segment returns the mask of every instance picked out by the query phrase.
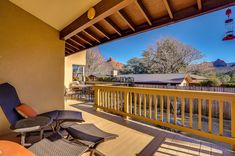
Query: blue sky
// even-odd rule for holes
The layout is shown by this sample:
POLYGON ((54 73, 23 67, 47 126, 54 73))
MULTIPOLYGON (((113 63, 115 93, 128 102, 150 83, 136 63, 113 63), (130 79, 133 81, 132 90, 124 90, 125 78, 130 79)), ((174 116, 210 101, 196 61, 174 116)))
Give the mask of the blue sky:
MULTIPOLYGON (((105 58, 109 58, 111 56, 118 61, 125 63, 130 59, 134 57, 140 57, 143 51, 153 44, 159 39, 165 37, 173 37, 188 45, 190 45, 195 48, 202 52, 206 56, 200 61, 213 61, 219 58, 224 60, 227 62, 235 62, 235 40, 229 41, 221 41, 225 33, 225 29, 224 20, 226 19, 225 9, 219 11, 188 20, 164 27, 143 33, 133 36, 112 42, 107 43, 98 47, 105 58)), ((235 20, 235 7, 231 7, 233 12, 232 16, 235 20)))

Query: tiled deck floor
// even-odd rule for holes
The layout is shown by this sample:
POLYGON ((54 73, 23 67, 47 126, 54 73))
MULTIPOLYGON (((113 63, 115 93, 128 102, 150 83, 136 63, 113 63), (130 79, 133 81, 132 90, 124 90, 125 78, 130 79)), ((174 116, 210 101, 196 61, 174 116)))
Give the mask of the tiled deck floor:
MULTIPOLYGON (((162 155, 167 156, 173 156, 177 155, 181 156, 186 155, 190 156, 205 155, 224 155, 228 156, 231 155, 235 155, 234 153, 217 145, 199 140, 187 137, 180 134, 174 133, 167 131, 151 126, 132 121, 126 121, 119 117, 106 113, 98 112, 93 109, 91 105, 81 103, 81 102, 69 100, 66 105, 66 109, 82 111, 85 121, 89 123, 94 123, 98 127, 105 131, 119 135, 118 139, 108 141, 99 145, 97 149, 103 153, 108 156, 132 156, 136 155, 141 156, 149 156, 153 155, 160 156, 162 155)), ((84 155, 89 155, 88 153, 84 155)))

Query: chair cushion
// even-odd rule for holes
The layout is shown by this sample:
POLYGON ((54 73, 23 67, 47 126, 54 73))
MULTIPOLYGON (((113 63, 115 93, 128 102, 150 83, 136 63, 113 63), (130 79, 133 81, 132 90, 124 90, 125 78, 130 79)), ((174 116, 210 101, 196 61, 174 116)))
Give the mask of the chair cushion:
POLYGON ((15 109, 16 106, 20 105, 20 100, 14 87, 8 83, 3 83, 5 84, 0 84, 0 105, 4 113, 11 125, 14 125, 18 120, 22 119, 22 116, 17 113, 15 109))
POLYGON ((25 118, 34 117, 38 116, 37 115, 37 113, 33 108, 26 104, 21 104, 15 108, 18 113, 25 118))
POLYGON ((80 142, 90 147, 92 147, 96 145, 101 142, 108 140, 114 139, 119 136, 118 135, 109 133, 102 130, 97 127, 93 124, 89 124, 90 123, 86 124, 76 124, 70 125, 70 127, 65 128, 68 133, 75 139, 80 142))

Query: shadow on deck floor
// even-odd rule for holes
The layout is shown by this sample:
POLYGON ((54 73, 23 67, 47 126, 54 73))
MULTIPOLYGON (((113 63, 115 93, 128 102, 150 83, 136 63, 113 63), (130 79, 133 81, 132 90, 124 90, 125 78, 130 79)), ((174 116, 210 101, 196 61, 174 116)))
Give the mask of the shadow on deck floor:
MULTIPOLYGON (((118 116, 103 112, 95 111, 93 107, 92 108, 92 103, 80 103, 76 104, 69 105, 72 107, 82 111, 88 116, 95 116, 104 120, 99 122, 104 122, 108 120, 107 124, 114 123, 114 125, 108 127, 113 131, 111 132, 115 132, 116 124, 126 127, 139 132, 143 135, 147 134, 152 137, 140 150, 132 151, 128 150, 135 150, 135 146, 137 146, 138 142, 132 142, 132 144, 128 144, 128 141, 132 139, 135 134, 124 134, 130 132, 119 131, 118 135, 124 135, 127 137, 125 143, 123 140, 119 140, 123 142, 116 141, 119 147, 114 148, 112 146, 104 148, 100 150, 108 155, 115 155, 118 153, 121 155, 136 155, 140 156, 163 155, 169 156, 182 155, 188 155, 192 156, 203 155, 235 155, 235 154, 228 150, 220 146, 200 140, 192 138, 176 133, 168 131, 149 125, 130 120, 125 120, 118 116), (118 151, 121 146, 126 146, 130 146, 123 151, 118 151), (111 153, 107 153, 107 148, 112 148, 113 152, 111 153)), ((92 122, 92 120, 88 120, 88 122, 92 122)), ((106 123, 102 123, 103 126, 106 123)), ((95 122, 92 123, 96 124, 95 122)))

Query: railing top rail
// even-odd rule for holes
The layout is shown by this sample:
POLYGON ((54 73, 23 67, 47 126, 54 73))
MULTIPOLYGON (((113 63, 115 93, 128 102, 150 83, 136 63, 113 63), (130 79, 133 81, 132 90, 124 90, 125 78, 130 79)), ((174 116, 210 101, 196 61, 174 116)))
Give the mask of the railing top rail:
POLYGON ((164 94, 168 94, 172 95, 173 94, 177 94, 181 96, 186 96, 190 95, 191 96, 193 95, 198 96, 202 96, 203 94, 204 98, 206 96, 212 97, 211 96, 215 97, 215 96, 227 98, 231 98, 235 100, 235 93, 219 92, 204 91, 190 90, 171 89, 149 88, 134 87, 116 86, 109 86, 101 85, 97 85, 93 87, 95 88, 93 89, 104 89, 120 91, 125 91, 138 92, 136 93, 142 92, 151 94, 155 93, 164 94))

